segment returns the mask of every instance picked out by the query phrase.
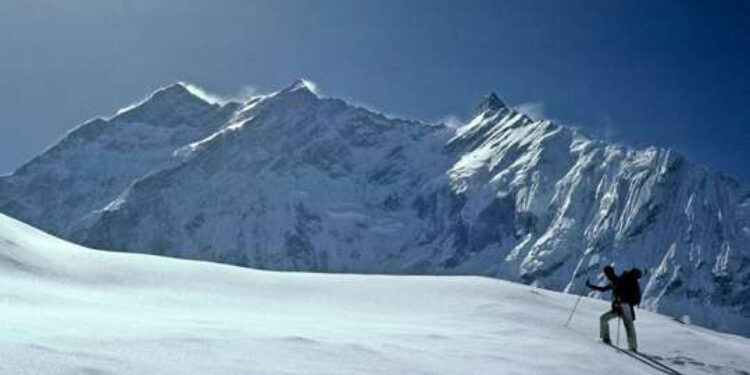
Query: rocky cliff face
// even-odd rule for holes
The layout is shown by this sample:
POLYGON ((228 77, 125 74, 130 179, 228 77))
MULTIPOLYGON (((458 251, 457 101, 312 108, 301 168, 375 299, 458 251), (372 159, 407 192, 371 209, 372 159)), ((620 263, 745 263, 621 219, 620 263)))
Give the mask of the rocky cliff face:
POLYGON ((476 118, 460 129, 388 118, 337 99, 320 98, 302 80, 278 92, 241 103, 211 104, 178 84, 157 91, 149 99, 107 120, 93 120, 70 132, 64 139, 11 175, 0 177, 0 211, 65 238, 93 247, 216 261, 264 269, 378 273, 487 275, 582 294, 586 279, 597 280, 602 266, 613 262, 618 270, 636 266, 648 271, 642 282, 645 306, 723 330, 750 335, 750 188, 690 162, 674 151, 659 149, 638 150, 594 140, 576 130, 545 121, 535 121, 508 107, 492 93, 477 107, 476 118))

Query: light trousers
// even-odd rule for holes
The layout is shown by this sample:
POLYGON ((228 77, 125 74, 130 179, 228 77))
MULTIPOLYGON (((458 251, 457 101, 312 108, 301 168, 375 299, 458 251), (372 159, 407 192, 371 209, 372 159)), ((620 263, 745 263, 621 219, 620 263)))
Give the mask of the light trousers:
MULTIPOLYGON (((631 307, 628 303, 622 303, 621 307, 622 313, 622 319, 625 327, 628 343, 629 350, 637 350, 637 339, 631 307)), ((618 315, 613 311, 609 311, 601 315, 600 320, 600 336, 602 340, 611 342, 609 330, 609 321, 618 317, 618 315)))

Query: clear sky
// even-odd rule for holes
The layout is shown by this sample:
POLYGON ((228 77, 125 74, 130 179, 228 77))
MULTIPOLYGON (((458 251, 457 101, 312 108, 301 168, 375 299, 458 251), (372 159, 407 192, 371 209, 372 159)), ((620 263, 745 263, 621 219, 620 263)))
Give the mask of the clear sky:
POLYGON ((640 147, 652 145, 671 147, 702 163, 750 182, 750 1, 438 1, 352 1, 231 1, 1 0, 0 5, 0 173, 12 171, 62 136, 68 129, 94 116, 109 115, 161 86, 180 80, 191 82, 224 96, 240 95, 251 91, 266 92, 283 87, 303 76, 317 83, 324 95, 345 98, 390 114, 430 121, 452 118, 466 119, 484 94, 494 90, 508 104, 522 107, 536 115, 587 128, 590 134, 640 147))

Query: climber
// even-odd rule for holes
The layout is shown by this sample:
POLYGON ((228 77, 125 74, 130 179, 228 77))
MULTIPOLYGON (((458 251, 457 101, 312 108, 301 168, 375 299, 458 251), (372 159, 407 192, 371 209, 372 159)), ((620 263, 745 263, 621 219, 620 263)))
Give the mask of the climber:
POLYGON ((638 280, 642 275, 640 270, 636 268, 623 272, 621 276, 617 276, 613 267, 608 265, 604 267, 603 272, 609 283, 604 286, 593 285, 587 280, 586 285, 590 288, 603 292, 612 290, 612 308, 600 316, 600 337, 604 343, 611 344, 608 321, 618 317, 622 317, 627 335, 629 349, 633 351, 637 351, 637 344, 636 333, 634 324, 635 316, 634 306, 640 305, 641 299, 641 294, 638 280))

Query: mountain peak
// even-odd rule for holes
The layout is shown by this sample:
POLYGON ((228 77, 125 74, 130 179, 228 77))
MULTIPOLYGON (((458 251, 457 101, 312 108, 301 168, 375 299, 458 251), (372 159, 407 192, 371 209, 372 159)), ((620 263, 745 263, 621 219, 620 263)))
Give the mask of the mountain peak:
POLYGON ((177 82, 158 89, 153 93, 156 94, 158 93, 180 95, 179 94, 189 93, 189 91, 186 84, 182 82, 177 82))
POLYGON ((283 94, 295 92, 300 91, 306 92, 317 96, 317 89, 315 84, 311 81, 304 79, 300 78, 295 81, 290 85, 278 92, 283 94))
POLYGON ((155 100, 156 101, 169 101, 182 100, 203 99, 193 93, 187 86, 187 85, 181 82, 177 82, 170 85, 159 88, 151 94, 147 101, 155 100))
POLYGON ((181 119, 186 119, 197 115, 214 106, 215 101, 211 100, 210 94, 203 94, 202 90, 182 82, 178 82, 173 84, 159 88, 145 99, 139 102, 118 111, 115 117, 132 121, 143 121, 159 119, 164 123, 164 116, 179 114, 181 119))
POLYGON ((506 107, 505 103, 499 98, 495 92, 490 92, 476 108, 475 111, 475 115, 478 115, 487 111, 496 111, 506 107))
POLYGON ((150 97, 155 99, 166 98, 169 100, 187 100, 192 101, 199 100, 208 104, 215 104, 221 102, 220 98, 195 85, 181 81, 158 89, 150 97))

